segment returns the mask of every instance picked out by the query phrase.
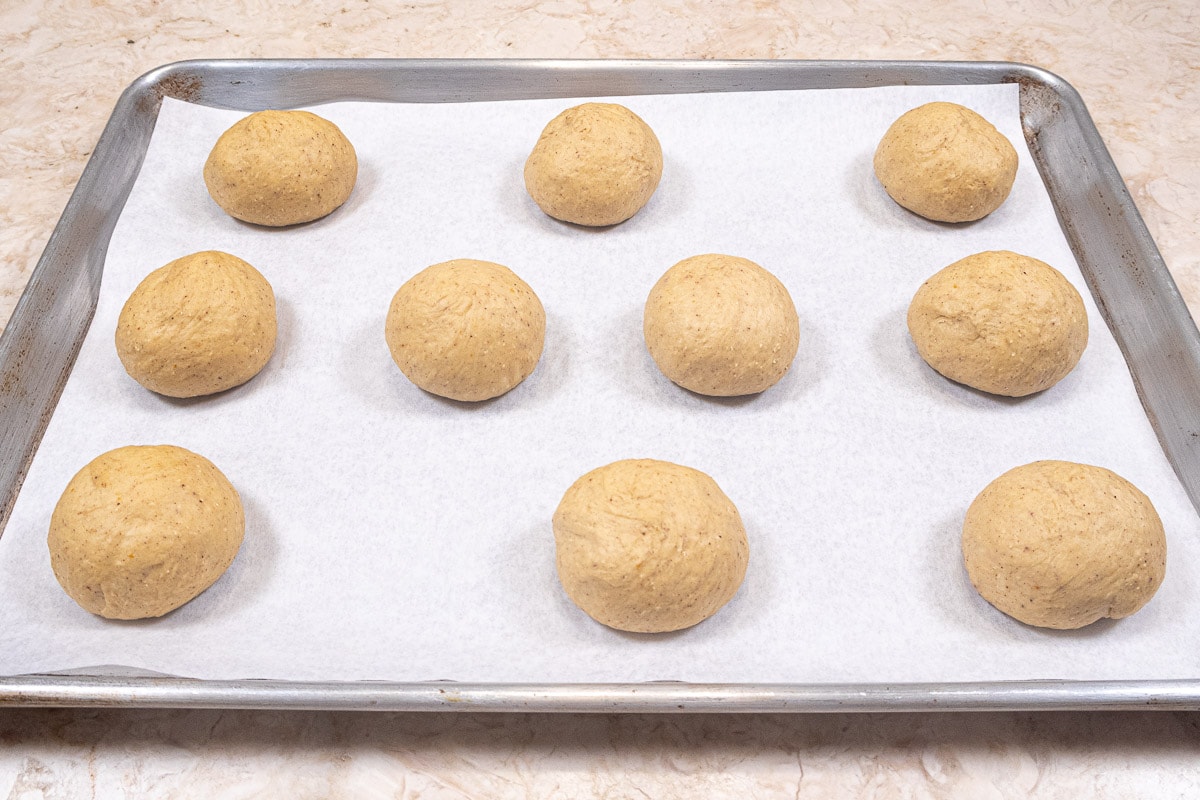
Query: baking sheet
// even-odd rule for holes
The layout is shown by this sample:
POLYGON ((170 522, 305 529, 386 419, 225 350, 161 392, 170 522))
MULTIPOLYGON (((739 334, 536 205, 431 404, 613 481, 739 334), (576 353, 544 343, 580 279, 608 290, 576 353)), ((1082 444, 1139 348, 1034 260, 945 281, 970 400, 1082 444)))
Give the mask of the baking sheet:
POLYGON ((0 671, 10 674, 116 663, 194 677, 346 680, 803 682, 1167 678, 1196 675, 1194 578, 1196 517, 1157 445, 1114 343, 1088 297, 1092 339, 1077 371, 1048 393, 1019 401, 995 399, 946 382, 920 363, 902 321, 911 292, 933 271, 973 251, 1010 248, 1047 260, 1084 287, 1020 134, 1015 85, 638 97, 624 101, 657 130, 667 158, 663 184, 644 212, 618 228, 594 232, 549 221, 524 194, 519 170, 543 123, 571 102, 556 100, 458 105, 330 105, 315 110, 340 125, 359 149, 360 181, 347 206, 319 223, 280 231, 253 228, 226 218, 205 194, 198 170, 217 135, 242 114, 165 101, 143 169, 111 243, 97 316, 0 544, 0 671), (1134 618, 1066 634, 1030 629, 999 614, 974 595, 958 562, 957 531, 965 507, 984 484, 1011 466, 1040 458, 1067 458, 1111 467, 1149 493, 1166 522, 1170 547, 1167 579, 1155 600, 1134 618), (568 602, 554 578, 549 518, 562 492, 580 473, 618 458, 644 456, 678 461, 710 472, 744 513, 751 542, 751 566, 740 595, 716 617, 688 631, 653 638, 598 627, 568 602), (69 477, 92 456, 125 443, 178 443, 211 457, 240 489, 248 511, 247 543, 227 576, 193 603, 159 621, 114 624, 81 612, 54 584, 43 542, 50 509, 69 477), (262 376, 214 399, 171 401, 148 394, 123 374, 110 342, 120 304, 145 273, 180 254, 208 248, 226 249, 254 263, 276 287, 281 321, 279 349, 262 376), (440 400, 413 388, 391 363, 381 332, 388 301, 399 284, 429 263, 457 257, 487 258, 512 266, 539 294, 548 312, 547 349, 534 376, 507 396, 473 408, 440 400), (651 285, 673 262, 700 252, 734 252, 766 265, 789 286, 801 315, 802 341, 797 363, 782 383, 758 398, 722 402, 689 395, 661 378, 640 341, 640 308, 651 285), (905 109, 936 98, 964 102, 997 123, 1022 154, 1014 195, 995 215, 968 227, 931 224, 895 207, 870 176, 870 156, 884 128, 905 109))

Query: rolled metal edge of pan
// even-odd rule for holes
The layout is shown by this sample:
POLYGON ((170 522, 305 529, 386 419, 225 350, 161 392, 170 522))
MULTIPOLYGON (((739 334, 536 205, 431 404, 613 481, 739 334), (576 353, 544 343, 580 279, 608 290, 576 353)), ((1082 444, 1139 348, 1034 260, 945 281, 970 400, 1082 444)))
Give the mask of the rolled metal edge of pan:
POLYGON ((890 684, 693 684, 674 682, 619 684, 480 684, 437 681, 419 683, 359 682, 302 682, 259 680, 210 681, 167 677, 116 677, 40 675, 0 678, 0 706, 73 707, 175 707, 243 709, 595 713, 807 713, 1053 710, 1192 710, 1200 708, 1200 680, 1125 681, 1032 681, 890 684))
POLYGON ((6 524, 31 461, 71 371, 95 311, 109 240, 144 159, 161 101, 152 84, 140 79, 129 86, 121 95, 42 254, 0 338, 0 537, 6 524))

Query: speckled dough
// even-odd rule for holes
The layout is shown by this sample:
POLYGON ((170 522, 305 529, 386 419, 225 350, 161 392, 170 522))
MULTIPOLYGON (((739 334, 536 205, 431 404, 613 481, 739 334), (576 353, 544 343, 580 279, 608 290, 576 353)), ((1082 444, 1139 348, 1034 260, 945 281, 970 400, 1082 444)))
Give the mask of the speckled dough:
POLYGON ((922 285, 911 302, 907 317, 909 331, 920 355, 931 367, 950 379, 993 394, 1018 397, 1045 390, 1064 378, 1077 364, 1088 342, 1087 312, 1078 292, 1059 271, 1039 260, 1005 251, 994 251, 971 255, 939 271, 922 285))
POLYGON ((1076 629, 1102 618, 1124 618, 1139 610, 1152 598, 1165 577, 1166 543, 1163 525, 1150 500, 1132 484, 1107 469, 1064 461, 1040 461, 1010 470, 989 484, 969 506, 962 533, 963 558, 971 581, 982 596, 997 609, 1029 625, 1060 629, 1076 629))
POLYGON ((308 222, 330 214, 348 199, 355 185, 358 167, 355 149, 335 124, 310 112, 268 110, 249 115, 232 126, 216 142, 203 168, 204 181, 213 200, 232 217, 248 222, 268 226, 284 226, 308 222))
POLYGON ((115 335, 117 353, 128 374, 149 390, 172 397, 193 397, 222 391, 249 381, 266 365, 275 347, 277 327, 274 293, 269 283, 255 268, 239 258, 219 251, 204 251, 180 258, 152 272, 137 287, 126 302, 119 317, 115 335))
POLYGON ((929 219, 947 222, 963 222, 977 220, 995 211, 1009 195, 1017 173, 1018 157, 1011 143, 985 119, 970 109, 953 103, 933 102, 908 111, 894 122, 881 140, 874 157, 874 173, 889 195, 904 208, 929 219))
POLYGON ((663 162, 659 141, 649 126, 629 109, 617 104, 587 103, 566 110, 553 119, 544 129, 525 165, 524 174, 527 191, 541 209, 554 218, 586 226, 604 226, 619 223, 633 216, 649 201, 661 178, 663 162))
POLYGON ((182 448, 164 445, 123 447, 103 454, 86 465, 69 483, 52 513, 48 538, 52 570, 65 592, 87 611, 111 619, 136 619, 161 616, 190 601, 218 580, 233 561, 244 537, 244 513, 237 491, 209 460, 182 448))
POLYGON ((685 259, 668 270, 652 288, 644 308, 643 330, 647 348, 664 375, 682 387, 701 394, 713 396, 738 396, 762 392, 777 383, 791 367, 799 345, 799 319, 788 291, 774 275, 754 262, 735 256, 708 254, 685 259))
POLYGON ((713 615, 736 595, 748 565, 749 548, 742 521, 735 506, 708 475, 691 468, 661 461, 645 459, 619 461, 586 473, 567 490, 553 517, 558 576, 568 596, 595 621, 620 630, 646 633, 665 632, 690 627, 713 615))
POLYGON ((519 384, 533 372, 543 349, 546 317, 541 303, 531 288, 508 268, 491 262, 462 259, 431 265, 404 284, 394 296, 386 319, 385 336, 395 363, 413 383, 428 392, 460 401, 479 401, 502 395, 519 384))

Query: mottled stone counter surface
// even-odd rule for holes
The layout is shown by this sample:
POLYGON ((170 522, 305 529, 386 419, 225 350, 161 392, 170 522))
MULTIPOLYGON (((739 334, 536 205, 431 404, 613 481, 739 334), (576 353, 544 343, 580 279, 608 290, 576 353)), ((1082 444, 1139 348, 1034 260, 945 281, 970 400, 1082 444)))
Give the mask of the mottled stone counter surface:
MULTIPOLYGON (((0 4, 0 320, 8 319, 123 87, 154 66, 189 58, 342 57, 728 58, 1000 60, 1030 63, 1060 74, 1080 91, 1194 316, 1200 307, 1200 6, 1179 0, 1092 3, 1075 0, 956 0, 889 3, 882 0, 747 1, 697 0, 518 0, 397 3, 378 0, 191 1, 3 0, 0 4)), ((143 797, 626 797, 1179 798, 1200 796, 1200 712, 781 716, 612 716, 21 709, 0 711, 0 796, 12 798, 143 797)))

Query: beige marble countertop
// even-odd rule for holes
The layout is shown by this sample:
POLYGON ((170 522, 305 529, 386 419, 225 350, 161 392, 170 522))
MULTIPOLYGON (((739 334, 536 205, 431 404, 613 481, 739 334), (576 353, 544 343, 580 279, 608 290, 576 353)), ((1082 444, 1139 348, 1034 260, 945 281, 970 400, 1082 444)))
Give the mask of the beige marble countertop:
MULTIPOLYGON (((1099 3, 1076 0, 813 0, 804 3, 779 0, 515 0, 472 2, 165 0, 2 0, 0 15, 0 321, 8 318, 123 87, 157 65, 189 58, 260 57, 481 57, 948 59, 1019 61, 1056 71, 1079 89, 1194 315, 1200 307, 1200 8, 1184 0, 1133 0, 1099 3)), ((0 711, 0 795, 12 798, 135 797, 630 797, 1167 798, 1200 797, 1200 712, 793 716, 583 716, 24 709, 0 711)))

